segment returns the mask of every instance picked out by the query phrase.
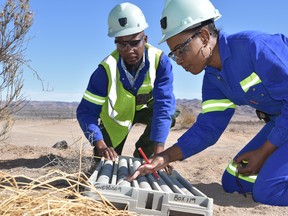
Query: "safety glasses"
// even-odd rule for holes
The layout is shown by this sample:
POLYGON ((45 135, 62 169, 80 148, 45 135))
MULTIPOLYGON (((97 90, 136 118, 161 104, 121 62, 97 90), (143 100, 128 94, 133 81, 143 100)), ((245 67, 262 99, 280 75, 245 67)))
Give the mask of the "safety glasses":
POLYGON ((201 33, 201 31, 199 31, 195 33, 189 38, 179 46, 172 51, 168 54, 168 57, 175 61, 178 59, 176 58, 182 58, 180 57, 184 55, 182 54, 184 54, 188 51, 187 46, 197 35, 201 33))
POLYGON ((126 50, 128 47, 133 48, 137 48, 141 46, 141 42, 142 42, 145 36, 144 34, 141 38, 142 39, 137 40, 127 41, 118 41, 115 39, 114 43, 115 43, 118 49, 122 51, 122 50, 126 50))

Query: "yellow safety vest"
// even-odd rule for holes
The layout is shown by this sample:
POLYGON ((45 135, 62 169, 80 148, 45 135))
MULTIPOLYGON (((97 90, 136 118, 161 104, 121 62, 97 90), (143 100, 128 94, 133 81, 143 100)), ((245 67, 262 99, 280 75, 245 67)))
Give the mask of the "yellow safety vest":
POLYGON ((162 52, 161 50, 155 48, 148 44, 145 45, 148 51, 148 58, 150 63, 150 67, 147 73, 144 81, 138 91, 137 96, 142 95, 150 95, 145 104, 136 105, 136 97, 124 88, 122 83, 120 80, 120 75, 119 71, 117 67, 117 63, 119 60, 119 52, 116 50, 101 62, 101 65, 104 67, 108 77, 108 94, 106 98, 102 101, 103 105, 100 117, 110 137, 113 147, 117 147, 121 142, 125 138, 132 127, 133 120, 135 115, 135 111, 140 110, 146 107, 148 102, 152 100, 152 92, 156 75, 156 70, 157 70, 162 52))

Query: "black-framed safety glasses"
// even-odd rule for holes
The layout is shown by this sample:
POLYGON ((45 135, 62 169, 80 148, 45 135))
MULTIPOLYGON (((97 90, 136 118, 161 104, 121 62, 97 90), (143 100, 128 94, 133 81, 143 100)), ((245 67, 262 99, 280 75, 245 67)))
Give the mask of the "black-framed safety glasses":
POLYGON ((141 42, 142 42, 145 36, 144 34, 141 38, 142 39, 137 40, 127 41, 117 41, 116 38, 114 42, 119 50, 126 50, 128 46, 131 48, 137 48, 141 46, 141 42))
POLYGON ((189 38, 179 46, 173 50, 168 54, 168 57, 175 61, 178 59, 176 58, 181 58, 180 56, 184 54, 186 52, 187 52, 186 46, 197 36, 202 32, 200 31, 198 31, 195 33, 189 38))

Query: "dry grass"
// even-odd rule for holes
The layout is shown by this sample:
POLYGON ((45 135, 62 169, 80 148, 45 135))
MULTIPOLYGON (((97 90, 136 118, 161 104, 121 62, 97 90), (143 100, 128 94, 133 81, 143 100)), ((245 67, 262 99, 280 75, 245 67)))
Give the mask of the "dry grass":
POLYGON ((0 179, 1 183, 0 188, 0 215, 7 216, 50 215, 48 216, 65 215, 90 215, 101 216, 110 215, 114 216, 121 215, 121 216, 136 215, 126 210, 118 210, 96 190, 94 186, 89 184, 84 174, 67 174, 59 170, 55 170, 37 179, 32 179, 22 175, 18 176, 13 176, 6 173, 0 172, 0 179), (87 188, 93 192, 97 193, 101 197, 102 201, 98 201, 85 196, 81 192, 80 188, 87 188), (60 188, 53 186, 53 183, 59 181, 64 181, 68 184, 65 188, 60 188), (17 179, 24 179, 29 180, 28 183, 18 181, 17 179))
POLYGON ((58 164, 60 169, 52 169, 45 174, 37 178, 31 178, 24 175, 14 175, 3 172, 0 171, 0 215, 3 216, 52 216, 75 215, 80 216, 84 215, 103 216, 129 216, 136 215, 136 213, 132 213, 127 210, 119 210, 96 190, 94 186, 89 183, 88 178, 82 170, 87 169, 86 164, 81 163, 85 157, 83 155, 83 141, 81 138, 81 141, 78 164, 74 163, 74 169, 79 167, 79 171, 68 175, 69 169, 68 164, 63 163, 59 163, 60 159, 56 156, 50 163, 54 163, 58 164), (100 199, 96 200, 84 195, 84 189, 98 195, 100 199), (61 169, 66 168, 65 171, 61 171, 61 169))

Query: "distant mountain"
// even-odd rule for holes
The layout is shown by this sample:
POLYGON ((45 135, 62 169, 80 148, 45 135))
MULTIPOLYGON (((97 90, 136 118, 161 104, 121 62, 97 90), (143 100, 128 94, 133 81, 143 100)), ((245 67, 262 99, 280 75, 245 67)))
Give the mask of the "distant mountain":
MULTIPOLYGON (((259 121, 258 117, 256 116, 255 109, 249 106, 237 106, 236 109, 235 113, 232 119, 232 121, 259 121)), ((202 105, 202 101, 197 99, 187 100, 189 99, 178 99, 176 100, 177 108, 180 110, 184 108, 196 116, 201 112, 202 105)))
POLYGON ((25 119, 71 119, 76 118, 76 110, 79 103, 77 102, 66 102, 44 101, 27 101, 24 106, 15 116, 16 118, 25 119))
MULTIPOLYGON (((71 119, 76 118, 76 109, 80 102, 66 102, 44 101, 27 101, 25 105, 15 116, 16 118, 23 119, 71 119)), ((232 121, 259 121, 256 115, 254 109, 248 106, 240 106, 236 108, 235 114, 233 117, 232 121)), ((177 99, 176 101, 178 110, 186 109, 196 117, 201 111, 201 100, 195 99, 189 100, 191 99, 177 99)))

